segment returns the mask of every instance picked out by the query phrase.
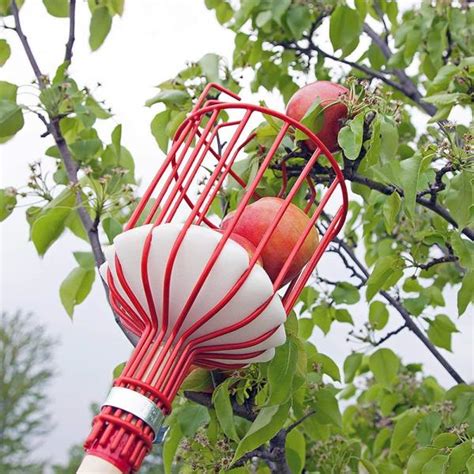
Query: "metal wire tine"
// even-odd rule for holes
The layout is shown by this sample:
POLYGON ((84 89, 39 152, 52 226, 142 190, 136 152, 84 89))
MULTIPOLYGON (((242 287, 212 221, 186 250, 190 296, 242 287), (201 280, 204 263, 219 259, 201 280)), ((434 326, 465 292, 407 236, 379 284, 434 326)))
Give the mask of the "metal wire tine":
MULTIPOLYGON (((189 149, 194 138, 194 133, 188 135, 184 147, 181 151, 180 156, 174 164, 172 171, 166 180, 155 201, 152 211, 145 222, 149 223, 157 209, 161 206, 160 213, 155 221, 154 226, 158 225, 164 221, 169 209, 190 169, 196 156, 200 151, 204 143, 205 138, 214 125, 218 115, 219 111, 214 111, 206 126, 200 139, 199 139, 189 157, 187 155, 189 149), (185 160, 186 157, 187 161, 184 167, 178 176, 179 168, 185 160), (174 178, 175 183, 170 190, 170 185, 174 178), (168 191, 168 195, 163 204, 162 201, 168 191)), ((195 123, 195 129, 198 129, 200 123, 195 123)))
MULTIPOLYGON (((185 198, 186 197, 186 193, 189 189, 197 173, 201 167, 203 162, 207 155, 211 146, 213 140, 217 135, 221 128, 233 125, 240 123, 238 122, 226 123, 227 124, 220 123, 216 126, 214 128, 209 141, 204 138, 204 143, 205 145, 201 153, 201 155, 198 159, 194 159, 190 158, 189 163, 190 165, 194 160, 194 167, 188 177, 187 181, 184 186, 180 188, 181 193, 180 194, 175 201, 172 208, 167 217, 166 222, 171 222, 171 220, 174 216, 177 210, 185 198)), ((193 207, 191 204, 191 208, 193 207)))

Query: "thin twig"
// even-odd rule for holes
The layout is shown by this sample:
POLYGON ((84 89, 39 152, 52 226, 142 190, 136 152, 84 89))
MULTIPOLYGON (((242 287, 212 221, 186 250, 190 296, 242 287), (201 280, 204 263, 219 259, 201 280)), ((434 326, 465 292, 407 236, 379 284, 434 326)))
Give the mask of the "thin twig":
POLYGON ((403 330, 409 327, 407 325, 406 323, 404 324, 398 328, 388 333, 377 341, 372 343, 373 346, 376 347, 380 345, 387 340, 393 336, 399 333, 403 330))
MULTIPOLYGON (((423 101, 423 97, 413 82, 403 70, 396 68, 393 71, 394 75, 399 79, 402 92, 416 103, 428 114, 431 116, 435 115, 437 110, 435 106, 427 103, 423 101)), ((366 22, 363 27, 363 31, 368 35, 381 50, 385 57, 388 59, 393 55, 388 44, 384 39, 373 30, 366 22)))
POLYGON ((76 0, 70 0, 69 7, 69 33, 68 40, 66 44, 66 47, 64 61, 70 63, 73 55, 73 47, 75 39, 75 16, 76 0))
POLYGON ((26 36, 23 32, 19 16, 19 10, 15 0, 11 0, 11 7, 13 15, 15 22, 15 30, 22 44, 31 66, 33 70, 39 86, 43 90, 45 86, 45 77, 42 73, 33 54, 30 46, 26 36))
POLYGON ((458 261, 458 257, 454 255, 450 255, 442 257, 433 259, 430 261, 424 264, 416 264, 416 267, 421 269, 423 270, 427 270, 432 267, 439 264, 446 263, 456 262, 458 261))
MULTIPOLYGON (((414 333, 428 349, 454 379, 458 383, 466 383, 459 374, 443 356, 414 322, 411 315, 401 302, 385 290, 381 290, 380 293, 389 304, 393 306, 402 317, 404 319, 408 329, 414 333)), ((336 237, 334 240, 343 249, 346 254, 354 263, 367 280, 369 278, 370 274, 368 270, 355 254, 351 247, 341 239, 336 237)))
POLYGON ((286 428, 286 435, 302 423, 308 418, 315 414, 317 412, 313 409, 311 410, 298 420, 293 423, 286 428))

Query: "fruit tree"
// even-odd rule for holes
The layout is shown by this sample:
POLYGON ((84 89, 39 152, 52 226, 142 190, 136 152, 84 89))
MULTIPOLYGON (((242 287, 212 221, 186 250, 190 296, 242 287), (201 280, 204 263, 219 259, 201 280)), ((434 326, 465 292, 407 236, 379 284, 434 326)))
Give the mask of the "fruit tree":
MULTIPOLYGON (((252 94, 256 103, 264 92, 281 99, 281 110, 312 128, 336 155, 351 192, 350 214, 344 229, 329 248, 329 255, 343 271, 328 277, 322 264, 286 323, 287 343, 277 349, 274 360, 226 374, 196 369, 190 374, 168 420, 170 428, 162 449, 164 472, 298 473, 302 472, 437 473, 474 472, 472 449, 474 388, 466 383, 473 374, 463 373, 448 360, 460 317, 468 319, 474 293, 474 244, 472 106, 474 91, 474 14, 470 1, 314 0, 204 0, 202 8, 211 10, 218 22, 235 36, 234 54, 227 59, 211 52, 192 61, 161 85, 146 105, 157 111, 149 127, 159 150, 167 152, 173 135, 207 82, 216 81, 237 93, 252 94), (449 375, 452 386, 445 388, 419 364, 402 362, 404 335, 409 333, 449 375), (330 350, 320 351, 317 342, 330 332, 340 332, 339 341, 347 356, 339 366, 330 350), (400 354, 387 347, 396 340, 400 354)), ((134 174, 134 159, 123 143, 120 123, 108 138, 98 133, 97 122, 110 120, 111 112, 70 74, 76 35, 88 35, 91 51, 101 48, 117 15, 127 19, 125 0, 89 0, 90 32, 75 29, 76 0, 43 0, 47 13, 70 24, 63 62, 54 70, 46 72, 21 26, 23 0, 0 0, 5 39, 0 40, 0 65, 8 61, 11 48, 23 49, 29 60, 37 105, 25 105, 17 92, 19 85, 0 81, 0 141, 20 139, 24 120, 41 120, 48 143, 43 160, 56 159, 55 174, 46 178, 39 163, 32 164, 32 177, 24 189, 0 189, 0 219, 4 220, 33 195, 36 202, 26 209, 32 243, 41 256, 67 231, 90 244, 90 253, 74 253, 78 264, 61 284, 60 297, 69 315, 87 296, 97 275, 94 267, 104 262, 102 247, 120 233, 139 196, 134 174)), ((271 217, 271 198, 248 206, 248 226, 237 232, 249 253, 259 240, 258 222, 271 217)), ((311 151, 298 133, 283 159, 290 179, 297 177, 311 151)), ((230 221, 238 192, 229 185, 211 212, 230 221)), ((259 165, 259 148, 254 146, 235 170, 245 181, 259 165)), ((277 163, 259 191, 261 196, 273 196, 282 176, 277 163)), ((312 172, 315 183, 329 183, 334 175, 322 158, 312 172)), ((262 258, 262 266, 277 272, 284 243, 262 258)), ((256 128, 262 143, 276 131, 270 122, 256 128)), ((298 229, 282 229, 282 242, 298 229)), ((316 231, 304 245, 312 246, 318 237, 316 231)))

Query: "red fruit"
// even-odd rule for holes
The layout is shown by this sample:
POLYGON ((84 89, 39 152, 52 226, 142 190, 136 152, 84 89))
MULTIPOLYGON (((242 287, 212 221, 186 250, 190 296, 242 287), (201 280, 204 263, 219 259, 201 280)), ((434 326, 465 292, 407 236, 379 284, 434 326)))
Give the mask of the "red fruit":
MULTIPOLYGON (((230 239, 237 243, 241 246, 247 251, 249 258, 250 260, 255 253, 256 249, 256 248, 254 244, 244 237, 240 235, 233 233, 230 235, 230 239)), ((259 257, 257 261, 258 264, 262 265, 262 259, 259 257)), ((223 233, 225 229, 218 229, 218 232, 223 233)))
MULTIPOLYGON (((279 273, 308 224, 309 218, 301 209, 291 203, 261 253, 264 268, 273 282, 275 281, 279 273)), ((264 197, 246 207, 232 233, 244 237, 256 247, 261 241, 266 231, 270 227, 283 203, 282 199, 274 197, 264 197)), ((290 266, 281 285, 282 287, 297 276, 312 256, 317 246, 319 239, 317 229, 313 226, 300 249, 297 253, 290 266)), ((226 216, 222 223, 222 230, 228 228, 234 218, 234 211, 226 216)))
MULTIPOLYGON (((332 152, 338 149, 337 135, 342 126, 342 120, 347 117, 347 108, 345 104, 338 102, 332 105, 328 105, 335 101, 340 100, 341 96, 349 93, 349 90, 343 86, 329 81, 317 81, 303 87, 294 94, 288 103, 286 113, 288 116, 298 121, 302 119, 308 110, 319 97, 322 108, 326 107, 323 113, 324 122, 321 129, 316 135, 327 147, 332 152)), ((316 147, 312 141, 308 140, 305 144, 313 151, 316 147)))

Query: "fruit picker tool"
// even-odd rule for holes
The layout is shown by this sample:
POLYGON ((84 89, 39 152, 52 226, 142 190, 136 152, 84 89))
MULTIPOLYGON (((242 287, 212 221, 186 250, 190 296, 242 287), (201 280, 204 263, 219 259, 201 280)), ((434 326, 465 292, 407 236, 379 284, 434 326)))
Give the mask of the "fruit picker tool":
POLYGON ((207 85, 192 111, 178 128, 168 154, 132 215, 124 230, 105 251, 107 259, 100 270, 110 290, 110 302, 126 331, 134 334, 138 342, 122 373, 116 380, 99 414, 94 418, 91 432, 85 443, 86 455, 78 472, 117 473, 137 472, 150 449, 165 416, 170 413, 172 402, 192 364, 206 368, 232 369, 272 359, 275 347, 285 342, 284 322, 327 246, 343 225, 347 211, 347 192, 341 170, 326 146, 306 127, 282 113, 260 106, 242 103, 237 95, 217 84, 207 85), (231 235, 246 207, 261 197, 264 182, 271 173, 281 173, 281 188, 273 194, 281 199, 281 206, 256 248, 251 252, 232 239, 231 235), (304 211, 308 217, 306 225, 277 276, 272 281, 261 265, 261 254, 289 206, 301 195, 305 195, 304 211), (302 271, 287 285, 280 289, 293 259, 324 210, 330 210, 334 216, 302 271), (298 129, 314 143, 314 151, 297 177, 288 176, 285 160, 298 129), (237 202, 231 223, 222 230, 214 209, 228 188, 237 189, 237 202), (329 185, 315 184, 311 173, 322 154, 333 170, 329 185), (239 165, 251 149, 257 150, 257 164, 251 173, 238 173, 239 165), (263 119, 275 131, 262 137, 257 126, 263 119), (211 90, 227 95, 231 101, 207 100, 211 90))

